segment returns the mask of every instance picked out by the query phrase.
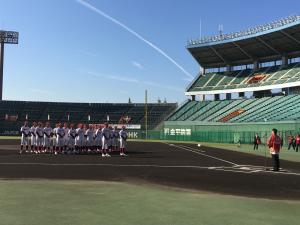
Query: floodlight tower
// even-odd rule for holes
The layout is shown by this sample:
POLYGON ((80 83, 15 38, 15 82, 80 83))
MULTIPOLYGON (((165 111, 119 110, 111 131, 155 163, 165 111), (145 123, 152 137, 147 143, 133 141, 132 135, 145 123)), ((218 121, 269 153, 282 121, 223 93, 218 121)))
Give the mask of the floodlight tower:
POLYGON ((19 34, 18 32, 10 31, 6 31, 0 30, 0 101, 2 100, 3 86, 3 77, 4 59, 4 45, 7 44, 18 44, 18 38, 19 34))

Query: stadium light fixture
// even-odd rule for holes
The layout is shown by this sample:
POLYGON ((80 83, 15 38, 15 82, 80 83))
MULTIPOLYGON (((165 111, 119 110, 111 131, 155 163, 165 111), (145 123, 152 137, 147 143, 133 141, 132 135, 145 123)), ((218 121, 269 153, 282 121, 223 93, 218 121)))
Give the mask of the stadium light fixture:
POLYGON ((0 101, 2 100, 3 86, 3 79, 4 61, 4 45, 7 44, 18 44, 19 34, 18 32, 12 31, 6 31, 0 30, 0 101))

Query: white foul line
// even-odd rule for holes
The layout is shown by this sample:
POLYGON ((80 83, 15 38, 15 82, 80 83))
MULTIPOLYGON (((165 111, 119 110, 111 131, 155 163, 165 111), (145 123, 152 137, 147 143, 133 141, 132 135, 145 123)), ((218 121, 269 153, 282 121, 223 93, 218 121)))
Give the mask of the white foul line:
POLYGON ((219 161, 225 162, 232 165, 236 166, 240 166, 237 164, 232 162, 216 157, 212 156, 202 153, 198 152, 200 151, 192 150, 190 149, 185 146, 176 145, 172 144, 170 144, 166 143, 170 146, 182 149, 186 151, 192 152, 196 154, 211 158, 219 161))
MULTIPOLYGON (((183 166, 177 165, 167 165, 147 164, 143 165, 139 164, 127 164, 129 165, 123 164, 112 164, 92 163, 0 163, 0 167, 2 165, 8 165, 17 166, 15 165, 26 166, 30 165, 33 166, 35 165, 40 166, 99 166, 118 167, 143 167, 162 168, 180 168, 199 169, 205 169, 219 171, 225 171, 223 172, 229 171, 239 173, 243 173, 247 174, 255 172, 253 171, 241 171, 229 170, 223 167, 205 167, 199 166, 181 165, 183 166)), ((232 168, 234 167, 229 167, 232 168)))
POLYGON ((231 169, 227 167, 210 167, 207 169, 211 169, 219 171, 224 171, 240 173, 255 173, 259 172, 276 174, 293 175, 300 176, 300 173, 291 172, 275 171, 267 171, 263 168, 258 166, 250 165, 241 165, 216 157, 205 154, 202 153, 191 147, 179 145, 172 144, 166 143, 164 143, 170 145, 168 146, 176 147, 182 149, 186 151, 189 151, 199 155, 205 156, 211 158, 228 163, 234 166, 231 169), (234 170, 234 168, 240 167, 242 166, 249 166, 255 168, 254 170, 246 171, 248 172, 244 171, 234 170))

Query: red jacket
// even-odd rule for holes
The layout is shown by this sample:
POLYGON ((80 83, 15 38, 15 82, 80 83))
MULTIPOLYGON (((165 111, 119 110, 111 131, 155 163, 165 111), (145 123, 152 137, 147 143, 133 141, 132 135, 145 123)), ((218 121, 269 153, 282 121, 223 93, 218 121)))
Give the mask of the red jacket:
POLYGON ((300 137, 296 137, 296 144, 300 144, 300 137))
POLYGON ((270 149, 270 153, 272 154, 273 153, 278 154, 280 151, 281 144, 282 142, 281 138, 277 135, 271 135, 270 138, 269 138, 267 143, 270 149))
POLYGON ((293 136, 289 136, 288 141, 289 139, 289 143, 293 143, 294 141, 294 137, 293 136))

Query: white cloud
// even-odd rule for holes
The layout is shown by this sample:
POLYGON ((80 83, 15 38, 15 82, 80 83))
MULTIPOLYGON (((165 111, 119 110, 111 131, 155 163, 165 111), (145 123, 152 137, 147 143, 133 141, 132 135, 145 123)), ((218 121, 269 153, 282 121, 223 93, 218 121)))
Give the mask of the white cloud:
POLYGON ((97 57, 98 55, 96 53, 89 51, 81 51, 81 53, 87 56, 93 57, 97 57))
POLYGON ((91 72, 87 72, 87 74, 97 77, 99 77, 113 80, 125 82, 135 83, 139 83, 141 82, 136 79, 128 77, 113 75, 108 75, 102 74, 91 72))
POLYGON ((183 78, 182 80, 190 82, 194 80, 190 78, 183 78))
POLYGON ((45 94, 49 95, 50 94, 54 94, 54 92, 40 89, 29 89, 29 91, 40 94, 45 94))
POLYGON ((144 68, 139 62, 135 61, 131 61, 132 65, 137 68, 141 70, 145 69, 144 68))
POLYGON ((182 88, 168 85, 164 85, 156 82, 150 81, 144 81, 128 77, 124 76, 114 75, 108 75, 91 72, 87 72, 87 74, 91 75, 91 76, 103 78, 114 80, 122 82, 127 82, 132 83, 149 86, 165 89, 166 89, 182 93, 184 92, 184 89, 182 88))
POLYGON ((119 93, 128 95, 130 93, 128 91, 120 90, 119 89, 119 93))
POLYGON ((76 0, 78 3, 87 8, 93 11, 103 17, 109 20, 127 31, 137 38, 142 41, 146 44, 152 48, 167 59, 172 63, 179 69, 184 73, 186 78, 193 79, 194 77, 188 72, 177 62, 164 51, 160 48, 142 36, 127 26, 116 19, 105 13, 99 9, 83 0, 76 0))

